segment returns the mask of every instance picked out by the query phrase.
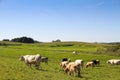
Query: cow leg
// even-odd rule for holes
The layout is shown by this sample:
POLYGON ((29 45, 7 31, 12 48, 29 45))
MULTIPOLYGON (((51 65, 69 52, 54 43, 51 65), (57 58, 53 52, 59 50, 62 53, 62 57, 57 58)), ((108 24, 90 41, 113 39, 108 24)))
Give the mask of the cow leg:
POLYGON ((29 64, 27 63, 26 64, 29 68, 29 64))
POLYGON ((71 75, 71 71, 69 71, 69 75, 71 75))
POLYGON ((35 65, 36 69, 39 69, 39 65, 35 64, 37 65, 35 65))
POLYGON ((29 64, 29 66, 32 70, 31 64, 29 64))
POLYGON ((76 74, 76 73, 77 72, 73 71, 73 75, 75 78, 76 74))
POLYGON ((81 76, 79 71, 78 74, 79 78, 81 76))
POLYGON ((39 70, 40 64, 40 63, 36 63, 35 65, 37 70, 38 68, 39 70))
POLYGON ((79 66, 77 70, 78 70, 78 76, 80 76, 80 74, 81 68, 79 66))

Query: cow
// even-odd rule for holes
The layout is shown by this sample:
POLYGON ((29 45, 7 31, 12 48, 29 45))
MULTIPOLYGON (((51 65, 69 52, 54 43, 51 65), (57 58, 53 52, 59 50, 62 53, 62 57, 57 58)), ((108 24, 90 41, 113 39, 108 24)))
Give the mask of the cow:
POLYGON ((63 58, 62 61, 68 61, 68 59, 67 58, 63 58))
POLYGON ((38 54, 34 55, 28 55, 20 56, 19 60, 22 61, 24 61, 26 65, 30 67, 30 69, 32 64, 35 65, 36 69, 39 69, 40 66, 41 56, 38 54))
POLYGON ((41 62, 44 62, 48 64, 48 57, 41 57, 41 62))
POLYGON ((60 65, 64 70, 66 67, 68 63, 69 65, 69 61, 64 61, 60 63, 60 65))
POLYGON ((63 57, 62 62, 64 61, 68 61, 71 62, 71 61, 70 57, 68 60, 68 58, 64 58, 63 57))
POLYGON ((79 53, 76 51, 71 52, 76 55, 79 53))
POLYGON ((94 62, 91 61, 86 63, 86 68, 91 67, 93 68, 94 66, 94 62))
POLYGON ((80 65, 78 63, 78 65, 74 63, 76 62, 71 62, 68 64, 67 65, 64 71, 67 73, 69 72, 69 76, 70 75, 76 76, 77 71, 78 72, 78 76, 80 76, 80 65))
POLYGON ((75 60, 75 64, 78 65, 80 65, 81 71, 83 69, 84 61, 80 59, 76 59, 78 60, 75 60))
POLYGON ((112 64, 115 65, 113 64, 118 65, 120 64, 120 59, 110 59, 112 60, 108 60, 107 62, 108 64, 112 64))
POLYGON ((94 65, 100 65, 100 61, 98 60, 92 60, 90 61, 94 63, 94 65))

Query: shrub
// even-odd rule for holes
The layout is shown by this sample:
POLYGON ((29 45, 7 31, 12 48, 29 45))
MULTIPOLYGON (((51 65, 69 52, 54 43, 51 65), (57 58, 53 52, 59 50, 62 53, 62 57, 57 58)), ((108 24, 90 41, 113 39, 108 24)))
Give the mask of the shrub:
POLYGON ((26 37, 22 37, 18 38, 15 38, 10 41, 15 42, 29 43, 34 43, 34 40, 32 38, 26 37))

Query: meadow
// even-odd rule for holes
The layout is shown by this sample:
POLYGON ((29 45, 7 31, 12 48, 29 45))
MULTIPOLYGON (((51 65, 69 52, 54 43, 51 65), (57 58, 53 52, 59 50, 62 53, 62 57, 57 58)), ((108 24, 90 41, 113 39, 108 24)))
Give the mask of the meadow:
POLYGON ((0 44, 4 44, 3 43, 6 45, 0 45, 0 80, 120 80, 120 65, 112 65, 106 64, 106 61, 109 59, 114 59, 112 58, 119 59, 120 59, 120 56, 116 56, 105 54, 99 54, 96 52, 98 48, 100 48, 106 46, 111 46, 107 44, 85 43, 81 42, 72 42, 48 43, 38 43, 30 44, 16 43, 12 43, 0 42, 0 44), (62 58, 66 58, 64 57, 69 58, 73 61, 74 61, 77 59, 83 59, 85 63, 93 59, 99 59, 101 64, 100 65, 100 66, 92 68, 85 68, 85 64, 83 69, 81 72, 81 77, 78 77, 76 74, 76 77, 71 76, 65 73, 61 67, 59 65, 60 61, 61 63, 62 58), (48 65, 44 63, 41 63, 41 68, 40 70, 36 70, 33 66, 31 70, 28 66, 26 66, 24 62, 18 60, 21 55, 25 55, 27 54, 40 54, 41 56, 45 56, 49 58, 49 62, 48 65), (71 52, 75 50, 78 51, 78 55, 73 55, 71 52))

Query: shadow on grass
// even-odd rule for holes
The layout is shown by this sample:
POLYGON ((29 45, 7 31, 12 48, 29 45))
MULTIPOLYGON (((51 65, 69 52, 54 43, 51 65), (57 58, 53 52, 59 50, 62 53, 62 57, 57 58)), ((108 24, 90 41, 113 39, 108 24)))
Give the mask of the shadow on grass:
POLYGON ((49 71, 45 69, 40 68, 42 69, 37 69, 35 70, 42 71, 49 71))

